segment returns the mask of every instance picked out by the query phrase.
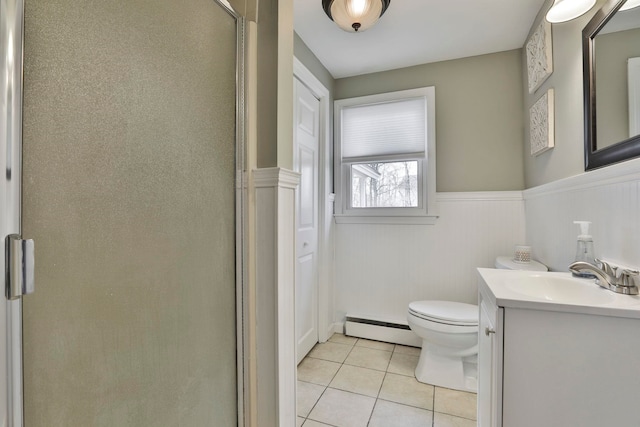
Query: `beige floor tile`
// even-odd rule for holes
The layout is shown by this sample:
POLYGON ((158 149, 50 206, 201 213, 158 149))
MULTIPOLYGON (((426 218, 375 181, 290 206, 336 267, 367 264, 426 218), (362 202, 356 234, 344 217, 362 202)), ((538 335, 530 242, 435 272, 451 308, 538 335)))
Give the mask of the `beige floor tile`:
POLYGON ((433 412, 427 410, 399 404, 378 399, 376 403, 371 419, 368 426, 371 427, 432 427, 433 412))
POLYGON ((349 345, 354 345, 358 340, 358 338, 342 335, 344 334, 334 333, 328 341, 332 342, 349 345))
POLYGON ((434 427, 477 427, 477 423, 476 421, 445 414, 435 413, 434 416, 434 427))
POLYGON ((329 424, 333 426, 342 427, 366 427, 373 409, 375 403, 375 399, 370 397, 328 388, 322 396, 310 414, 309 419, 329 424))
POLYGON ((379 397, 381 399, 429 410, 433 410, 433 399, 434 387, 430 385, 418 382, 415 378, 391 373, 387 373, 383 382, 379 397))
POLYGON ((419 356, 422 348, 400 345, 399 344, 395 346, 394 353, 408 354, 410 355, 419 356))
POLYGON ((298 366, 297 371, 297 376, 299 380, 325 386, 329 384, 339 369, 342 364, 339 363, 306 357, 298 366))
POLYGON ((328 387, 365 395, 373 397, 377 397, 385 375, 385 372, 348 365, 343 365, 338 372, 328 387))
POLYGON ((346 364, 368 368, 382 371, 386 371, 392 354, 390 351, 384 351, 363 347, 359 347, 356 345, 344 362, 346 364))
POLYGON ((305 419, 301 417, 297 417, 296 427, 301 427, 303 424, 305 420, 305 419))
POLYGON ((332 342, 318 343, 311 351, 308 356, 314 358, 316 358, 335 362, 340 363, 344 362, 344 361, 351 350, 353 346, 332 342))
POLYGON ((477 401, 477 396, 475 393, 465 392, 438 387, 435 387, 435 404, 434 402, 436 412, 452 415, 474 420, 476 419, 477 401))
POLYGON ((330 425, 322 423, 313 420, 307 419, 303 426, 306 427, 327 427, 325 426, 331 427, 330 425))
POLYGON ((387 351, 393 351, 395 345, 390 343, 382 342, 360 338, 355 345, 360 347, 364 347, 387 351))
POLYGON ((388 372, 408 376, 415 376, 415 370, 418 364, 419 356, 394 352, 392 356, 387 370, 388 372))
POLYGON ((297 415, 300 417, 307 417, 326 388, 325 386, 318 385, 306 382, 298 381, 297 384, 297 415))

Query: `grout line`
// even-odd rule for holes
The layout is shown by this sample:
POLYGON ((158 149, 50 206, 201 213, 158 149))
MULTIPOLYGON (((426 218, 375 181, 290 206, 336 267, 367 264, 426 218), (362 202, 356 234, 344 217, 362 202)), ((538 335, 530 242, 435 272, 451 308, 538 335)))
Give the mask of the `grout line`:
MULTIPOLYGON (((315 403, 305 418, 305 422, 303 422, 303 426, 309 418, 308 417, 313 411, 325 393, 330 387, 329 386, 331 383, 335 378, 340 370, 344 365, 344 361, 342 362, 333 362, 336 363, 340 363, 340 367, 337 369, 335 373, 331 378, 328 383, 325 387, 323 391, 317 399, 315 403)), ((344 360, 346 360, 346 359, 351 352, 355 346, 355 343, 351 345, 351 349, 347 355, 344 360)), ((315 421, 319 422, 321 421, 313 420, 311 421, 315 421)), ((308 355, 304 358, 309 357, 308 355)), ((323 359, 318 359, 321 360, 325 360, 323 359)), ((348 345, 350 344, 345 344, 348 345)), ((326 424, 329 425, 331 424, 326 424)))
MULTIPOLYGON (((333 424, 328 424, 328 423, 315 420, 307 418, 306 420, 305 418, 305 423, 308 419, 309 420, 326 425, 332 427, 338 427, 340 426, 331 425, 333 424)), ((303 425, 302 427, 304 427, 304 422, 303 425)))
POLYGON ((373 407, 369 416, 369 418, 367 422, 367 427, 370 424, 377 405, 378 404, 378 400, 376 397, 376 401, 375 399, 373 407))
POLYGON ((376 400, 380 398, 380 396, 381 390, 383 386, 387 376, 388 372, 385 371, 382 382, 381 383, 378 392, 376 396, 376 400))
MULTIPOLYGON (((332 382, 340 368, 339 368, 329 381, 327 385, 321 385, 313 383, 310 383, 317 385, 322 386, 325 388, 324 389, 320 395, 316 400, 314 404, 309 411, 303 423, 304 426, 304 424, 313 410, 317 405, 320 400, 326 391, 329 387, 329 384, 332 382)), ((313 358, 307 355, 303 358, 303 362, 307 357, 313 358)), ((317 359, 320 360, 324 360, 322 359, 317 359)), ((333 362, 336 363, 338 362, 333 362)))
POLYGON ((374 406, 373 407, 367 423, 367 427, 370 424, 377 405, 380 399, 380 393, 383 386, 388 373, 385 369, 383 378, 375 398, 374 406))
POLYGON ((305 418, 305 422, 311 414, 313 410, 317 405, 320 400, 328 388, 328 386, 326 386, 314 404, 309 411, 305 418))
POLYGON ((387 366, 385 370, 385 373, 389 371, 388 370, 390 366, 391 361, 393 358, 393 352, 392 352, 388 362, 387 361, 387 366))
MULTIPOLYGON (((382 398, 378 398, 377 400, 381 400, 387 402, 388 402, 399 405, 404 406, 411 408, 418 409, 430 412, 434 412, 434 411, 423 407, 412 405, 407 403, 403 403, 386 399, 382 398)), ((445 414, 448 415, 452 415, 450 414, 445 414)))
POLYGON ((434 389, 433 387, 432 407, 432 427, 435 427, 435 403, 436 387, 437 386, 433 385, 434 389))
POLYGON ((454 414, 438 411, 433 411, 435 414, 435 412, 452 417, 454 417, 466 420, 473 421, 477 421, 477 419, 468 418, 460 415, 454 414))

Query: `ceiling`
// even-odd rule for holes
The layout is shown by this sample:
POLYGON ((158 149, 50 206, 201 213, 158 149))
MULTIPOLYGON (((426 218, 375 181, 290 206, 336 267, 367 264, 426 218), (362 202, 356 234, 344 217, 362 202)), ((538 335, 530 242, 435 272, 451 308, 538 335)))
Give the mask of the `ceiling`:
POLYGON ((363 33, 348 33, 340 29, 328 18, 322 8, 321 0, 294 0, 294 23, 295 31, 334 77, 340 78, 427 63, 522 48, 534 20, 545 0, 393 0, 386 12, 375 26, 363 33))

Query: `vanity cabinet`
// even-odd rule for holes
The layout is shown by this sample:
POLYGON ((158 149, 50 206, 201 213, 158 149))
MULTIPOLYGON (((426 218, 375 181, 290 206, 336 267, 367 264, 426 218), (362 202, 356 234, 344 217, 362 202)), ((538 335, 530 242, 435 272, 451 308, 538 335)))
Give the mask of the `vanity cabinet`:
POLYGON ((502 382, 503 314, 504 310, 496 306, 488 299, 480 294, 479 301, 479 337, 478 344, 479 348, 478 359, 478 427, 496 427, 501 426, 501 394, 502 382))
POLYGON ((497 297, 486 283, 480 283, 479 303, 478 408, 478 427, 574 427, 617 427, 640 426, 640 410, 637 405, 640 398, 640 318, 634 318, 640 310, 640 299, 629 297, 627 311, 618 315, 610 307, 585 309, 565 304, 552 304, 497 297))

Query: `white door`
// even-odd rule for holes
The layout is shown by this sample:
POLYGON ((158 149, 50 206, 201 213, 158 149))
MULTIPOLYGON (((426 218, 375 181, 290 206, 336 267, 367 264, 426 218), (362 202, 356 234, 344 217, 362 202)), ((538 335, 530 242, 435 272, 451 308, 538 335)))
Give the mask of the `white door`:
POLYGON ((319 100, 298 79, 294 79, 294 169, 301 174, 300 183, 297 190, 296 205, 296 319, 297 361, 300 362, 318 341, 317 301, 318 297, 318 183, 319 129, 319 100))

